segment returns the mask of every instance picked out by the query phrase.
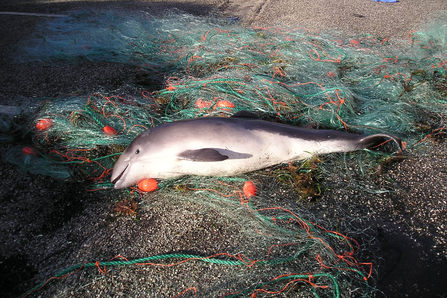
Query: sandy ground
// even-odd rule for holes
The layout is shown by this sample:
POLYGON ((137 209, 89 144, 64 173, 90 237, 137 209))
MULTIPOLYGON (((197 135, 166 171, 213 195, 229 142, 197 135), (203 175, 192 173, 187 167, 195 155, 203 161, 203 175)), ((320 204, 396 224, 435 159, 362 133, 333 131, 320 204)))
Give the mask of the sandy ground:
MULTIPOLYGON (((43 176, 24 174, 14 166, 1 161, 0 258, 0 297, 16 297, 64 269, 83 262, 106 261, 119 254, 131 259, 173 252, 194 252, 203 255, 229 250, 237 251, 247 245, 234 235, 233 226, 227 224, 228 219, 193 202, 171 200, 155 195, 141 202, 139 220, 118 216, 113 212, 114 204, 124 196, 123 192, 87 193, 82 184, 63 184, 43 176)), ((376 261, 377 297, 447 297, 446 266, 447 169, 446 142, 426 144, 422 147, 404 153, 410 157, 390 166, 388 175, 396 182, 399 192, 392 194, 373 195, 345 187, 344 176, 325 182, 335 186, 318 200, 306 203, 302 207, 320 218, 333 218, 348 230, 350 225, 365 231, 365 239, 375 238, 365 256, 376 261)), ((260 1, 23 1, 4 1, 0 5, 0 11, 54 14, 64 14, 73 9, 125 9, 161 12, 166 9, 177 8, 195 15, 217 15, 239 19, 243 25, 269 26, 278 25, 298 26, 321 30, 336 30, 345 34, 368 33, 392 40, 405 39, 410 31, 421 28, 447 8, 446 0, 408 1, 403 0, 397 3, 381 3, 370 0, 260 1)), ((11 64, 8 57, 17 42, 32 33, 35 27, 44 17, 15 14, 0 14, 0 26, 2 65, 0 69, 0 104, 16 106, 40 97, 61 95, 76 90, 85 95, 101 90, 126 90, 123 74, 130 71, 127 66, 86 62, 75 65, 43 66, 36 64, 11 64)), ((170 298, 191 286, 200 287, 200 281, 186 282, 190 276, 202 276, 202 282, 212 282, 225 272, 221 267, 199 266, 184 268, 175 267, 165 270, 113 268, 105 275, 93 270, 81 272, 78 276, 61 283, 56 282, 36 293, 42 297, 156 297, 162 294, 170 298), (159 285, 154 289, 149 285, 159 285)), ((377 185, 386 184, 386 179, 378 177, 377 185)), ((1 144, 2 155, 11 144, 1 144)), ((140 90, 128 90, 136 93, 140 90)), ((286 203, 278 199, 277 203, 286 203)))

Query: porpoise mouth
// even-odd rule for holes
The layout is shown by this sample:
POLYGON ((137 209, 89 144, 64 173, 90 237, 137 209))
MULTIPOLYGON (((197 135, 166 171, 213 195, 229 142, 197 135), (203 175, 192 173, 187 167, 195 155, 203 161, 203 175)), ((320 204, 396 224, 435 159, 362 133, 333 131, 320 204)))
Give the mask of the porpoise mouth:
POLYGON ((116 178, 111 181, 114 185, 123 175, 127 168, 128 168, 129 164, 124 168, 124 169, 116 178))

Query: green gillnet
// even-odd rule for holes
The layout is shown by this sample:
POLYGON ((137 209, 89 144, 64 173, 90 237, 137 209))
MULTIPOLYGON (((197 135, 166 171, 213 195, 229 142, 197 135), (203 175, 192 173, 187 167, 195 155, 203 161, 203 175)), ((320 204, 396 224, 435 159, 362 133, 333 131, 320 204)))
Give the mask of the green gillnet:
POLYGON ((42 29, 38 37, 21 46, 22 55, 17 58, 22 61, 36 60, 51 61, 61 59, 103 61, 136 65, 148 78, 149 82, 165 82, 166 89, 155 92, 152 96, 158 101, 163 103, 166 118, 181 112, 182 119, 197 116, 196 103, 199 99, 205 107, 215 107, 223 100, 231 101, 237 110, 246 109, 266 114, 277 115, 284 121, 297 122, 302 125, 350 130, 365 133, 384 131, 404 136, 410 144, 417 142, 421 134, 409 135, 417 130, 416 124, 433 114, 445 113, 446 77, 446 25, 428 28, 426 32, 413 32, 409 42, 398 48, 388 46, 386 40, 367 35, 339 39, 316 31, 299 28, 290 29, 273 27, 265 28, 256 27, 246 28, 226 24, 222 21, 199 18, 183 14, 168 14, 161 18, 142 13, 119 14, 112 12, 79 12, 50 22, 42 29))
MULTIPOLYGON (((202 273, 198 280, 190 277, 186 284, 197 289, 199 297, 269 297, 275 294, 284 293, 293 297, 345 297, 355 293, 356 297, 371 297, 374 291, 369 285, 370 263, 360 263, 353 257, 360 247, 356 241, 337 232, 328 230, 302 217, 305 211, 288 209, 288 200, 269 195, 268 191, 275 178, 265 179, 256 197, 248 199, 244 194, 242 188, 246 178, 205 178, 192 177, 165 181, 160 185, 161 189, 151 198, 152 204, 142 202, 141 208, 149 213, 154 204, 175 204, 180 201, 206 205, 206 213, 212 212, 217 215, 212 219, 217 233, 225 233, 224 238, 238 235, 238 242, 230 245, 225 252, 208 255, 185 253, 162 254, 131 260, 116 258, 111 261, 76 265, 58 273, 55 278, 73 274, 80 270, 89 271, 88 268, 107 270, 108 274, 102 275, 95 278, 108 278, 116 266, 126 266, 122 270, 133 271, 143 267, 146 275, 150 275, 155 284, 149 286, 145 294, 149 296, 157 296, 157 280, 163 280, 164 286, 176 292, 184 277, 168 279, 166 277, 170 269, 181 270, 187 266, 197 267, 202 273), (271 204, 281 202, 281 207, 271 204), (220 229, 223 225, 230 228, 220 229)), ((83 286, 74 295, 83 295, 83 286)), ((30 291, 37 291, 44 284, 40 284, 30 291)))
POLYGON ((94 94, 87 98, 73 97, 58 99, 46 99, 37 111, 35 107, 29 111, 31 119, 28 130, 25 135, 31 135, 32 143, 32 151, 17 147, 11 150, 5 157, 9 161, 20 166, 24 170, 36 174, 44 174, 58 179, 76 181, 83 181, 88 180, 97 182, 104 179, 108 174, 114 163, 117 155, 140 133, 162 122, 162 117, 152 117, 150 103, 121 97, 106 97, 98 94, 94 94), (54 165, 49 168, 49 163, 54 165))
MULTIPOLYGON (((445 26, 432 27, 423 32, 413 32, 409 41, 398 48, 391 47, 385 40, 367 35, 343 38, 302 28, 245 28, 218 20, 213 20, 177 13, 157 17, 144 13, 76 12, 43 25, 34 38, 20 45, 16 60, 20 62, 39 61, 46 63, 87 60, 135 65, 136 72, 147 78, 147 90, 139 96, 117 96, 106 94, 94 94, 88 97, 74 95, 42 100, 24 112, 30 120, 24 134, 30 143, 10 150, 4 158, 27 171, 69 181, 88 181, 89 189, 111 189, 110 174, 117 157, 139 133, 167 122, 209 116, 227 117, 242 110, 254 112, 264 119, 305 127, 341 130, 363 134, 386 132, 401 137, 410 147, 444 129, 447 90, 446 71, 447 55, 445 26)), ((212 266, 235 266, 230 273, 219 272, 220 280, 199 293, 205 297, 226 295, 230 297, 282 293, 296 285, 295 297, 371 297, 373 293, 366 280, 370 269, 356 261, 353 255, 357 248, 354 241, 338 233, 329 231, 300 217, 305 213, 281 199, 278 191, 286 181, 307 179, 317 193, 320 179, 344 173, 349 177, 365 175, 376 166, 382 155, 363 151, 346 155, 334 155, 316 166, 307 160, 294 174, 275 167, 269 171, 269 179, 276 180, 258 194, 255 203, 245 197, 241 190, 243 182, 258 178, 259 173, 227 178, 191 177, 161 181, 156 195, 174 201, 194 201, 220 211, 235 229, 243 231, 252 255, 242 258, 235 253, 210 256, 183 254, 158 255, 139 260, 94 263, 71 267, 56 276, 64 276, 83 267, 126 265, 149 262, 204 262, 204 272, 212 266), (299 175, 318 171, 318 180, 299 175), (231 294, 222 293, 221 289, 230 287, 231 294), (270 207, 277 198, 279 207, 270 207)), ((354 182, 356 187, 366 190, 364 186, 354 182)), ((166 286, 171 282, 160 278, 166 286)))

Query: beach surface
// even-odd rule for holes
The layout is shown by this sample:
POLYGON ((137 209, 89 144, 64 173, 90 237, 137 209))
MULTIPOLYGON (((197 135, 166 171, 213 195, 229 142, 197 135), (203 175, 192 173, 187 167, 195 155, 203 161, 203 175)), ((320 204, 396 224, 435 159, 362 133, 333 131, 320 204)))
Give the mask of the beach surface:
MULTIPOLYGON (((150 194, 139 202, 138 220, 133 217, 119 216, 114 212, 115 204, 124 198, 124 193, 111 190, 99 193, 86 191, 83 183, 63 183, 44 176, 24 173, 16 166, 2 160, 0 170, 1 209, 0 214, 0 297, 17 297, 61 271, 77 264, 108 261, 118 255, 131 259, 174 253, 207 256, 226 251, 236 254, 246 248, 231 220, 197 202, 164 198, 159 194, 150 194)), ((397 46, 408 39, 411 31, 420 30, 446 15, 447 5, 445 0, 410 1, 402 0, 396 3, 386 3, 369 0, 335 0, 219 1, 215 0, 181 1, 73 1, 66 0, 28 1, 5 0, 0 3, 0 51, 2 58, 0 69, 0 104, 4 115, 17 113, 12 107, 22 106, 39 98, 54 97, 75 92, 85 96, 100 91, 105 93, 120 89, 137 95, 142 90, 128 87, 123 77, 134 69, 128 65, 83 61, 77 64, 42 65, 38 63, 14 63, 10 60, 18 43, 34 33, 38 25, 48 19, 82 10, 146 11, 156 15, 175 8, 198 17, 224 18, 241 26, 306 28, 345 37, 367 34, 384 39, 397 46)), ((322 220, 334 229, 339 222, 347 233, 351 224, 356 231, 365 230, 360 242, 374 239, 361 257, 374 262, 375 297, 447 297, 447 200, 447 143, 442 140, 438 142, 428 142, 404 152, 406 158, 387 167, 387 176, 396 181, 396 192, 379 194, 363 192, 355 188, 327 190, 319 199, 305 202, 300 208, 322 220)), ((181 292, 194 287, 199 289, 201 283, 217 283, 227 269, 216 265, 181 265, 164 268, 138 267, 109 267, 104 274, 101 267, 81 271, 68 278, 52 282, 33 293, 30 297, 82 297, 119 297, 175 297, 194 297, 194 291, 181 292)), ((271 203, 287 206, 291 205, 290 194, 271 203)), ((328 183, 343 185, 345 177, 334 177, 328 183)), ((2 156, 15 144, 1 143, 2 156)), ((302 297, 289 291, 281 293, 282 297, 302 297)), ((232 289, 222 281, 223 295, 232 289)), ((268 191, 268 185, 259 188, 261 193, 268 191)), ((386 184, 385 178, 378 178, 379 182, 386 184)))

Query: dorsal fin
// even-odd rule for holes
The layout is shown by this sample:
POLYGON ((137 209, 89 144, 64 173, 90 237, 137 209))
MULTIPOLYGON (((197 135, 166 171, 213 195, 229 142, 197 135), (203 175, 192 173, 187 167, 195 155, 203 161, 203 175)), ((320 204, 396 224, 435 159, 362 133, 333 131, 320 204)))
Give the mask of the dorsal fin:
POLYGON ((230 116, 233 118, 250 118, 259 119, 259 117, 255 114, 251 112, 247 111, 240 111, 230 116))

